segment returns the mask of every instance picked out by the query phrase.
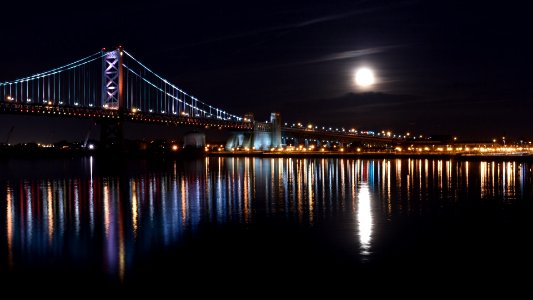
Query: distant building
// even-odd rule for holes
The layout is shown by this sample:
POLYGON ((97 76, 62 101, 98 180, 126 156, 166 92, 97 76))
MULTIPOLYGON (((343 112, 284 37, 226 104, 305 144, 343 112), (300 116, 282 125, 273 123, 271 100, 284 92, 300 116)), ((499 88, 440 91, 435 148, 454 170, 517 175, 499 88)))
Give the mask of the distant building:
POLYGON ((254 120, 254 114, 251 112, 247 112, 249 113, 244 114, 244 122, 252 122, 253 124, 254 120))
POLYGON ((270 121, 272 125, 271 142, 271 147, 280 147, 282 143, 281 138, 281 125, 282 125, 281 121, 281 117, 279 112, 272 112, 271 114, 270 121))
POLYGON ((186 134, 185 134, 183 138, 184 143, 183 147, 186 148, 204 148, 206 145, 206 137, 205 133, 197 132, 190 132, 186 134))

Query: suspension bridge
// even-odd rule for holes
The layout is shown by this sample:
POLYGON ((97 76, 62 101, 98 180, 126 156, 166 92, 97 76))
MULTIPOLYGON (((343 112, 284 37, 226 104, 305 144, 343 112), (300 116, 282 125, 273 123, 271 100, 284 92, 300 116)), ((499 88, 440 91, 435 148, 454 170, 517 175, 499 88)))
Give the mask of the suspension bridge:
POLYGON ((230 113, 226 110, 201 101, 153 71, 121 47, 109 51, 105 49, 81 59, 50 70, 14 80, 0 83, 0 113, 34 115, 70 118, 91 118, 101 125, 100 144, 105 148, 115 148, 121 146, 123 139, 123 127, 126 122, 135 122, 206 128, 218 128, 235 132, 234 137, 228 141, 228 146, 245 145, 259 149, 278 147, 287 140, 297 138, 318 141, 324 138, 346 141, 357 139, 375 142, 389 143, 388 139, 356 135, 349 132, 327 132, 311 131, 306 128, 295 128, 282 125, 279 113, 273 113, 269 122, 256 122, 252 117, 240 116, 230 113))

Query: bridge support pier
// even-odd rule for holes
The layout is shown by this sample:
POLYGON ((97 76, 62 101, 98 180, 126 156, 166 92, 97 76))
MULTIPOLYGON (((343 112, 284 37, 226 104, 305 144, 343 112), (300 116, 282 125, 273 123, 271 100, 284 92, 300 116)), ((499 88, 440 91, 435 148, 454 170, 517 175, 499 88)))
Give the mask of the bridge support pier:
POLYGON ((245 133, 241 132, 236 132, 232 134, 232 135, 226 142, 225 149, 226 151, 230 151, 236 148, 240 147, 244 147, 244 139, 245 133))
POLYGON ((114 152, 121 153, 125 151, 124 138, 124 122, 121 120, 101 120, 99 123, 101 127, 100 140, 100 144, 99 149, 108 152, 114 152))

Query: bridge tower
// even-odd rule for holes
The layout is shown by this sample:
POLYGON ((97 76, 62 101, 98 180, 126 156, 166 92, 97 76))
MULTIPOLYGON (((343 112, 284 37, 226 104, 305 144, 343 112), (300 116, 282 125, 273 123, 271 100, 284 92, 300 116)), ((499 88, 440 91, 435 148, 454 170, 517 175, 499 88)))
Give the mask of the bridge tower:
POLYGON ((124 116, 126 109, 124 105, 123 86, 123 50, 120 45, 117 49, 105 52, 102 58, 102 87, 101 92, 102 102, 101 104, 104 109, 118 110, 118 119, 108 119, 100 121, 101 128, 100 141, 100 149, 108 151, 115 151, 122 152, 124 149, 124 116))

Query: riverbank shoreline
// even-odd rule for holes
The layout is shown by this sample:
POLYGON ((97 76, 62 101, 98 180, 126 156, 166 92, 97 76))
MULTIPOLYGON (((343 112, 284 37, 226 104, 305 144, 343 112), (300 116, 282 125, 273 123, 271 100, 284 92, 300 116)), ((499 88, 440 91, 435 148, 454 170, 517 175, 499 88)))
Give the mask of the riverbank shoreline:
POLYGON ((242 157, 265 158, 339 158, 362 159, 403 159, 407 158, 416 159, 445 159, 468 160, 510 160, 533 161, 533 153, 435 153, 377 152, 354 152, 320 151, 293 152, 283 151, 212 151, 205 152, 201 151, 189 152, 180 151, 158 152, 123 152, 119 153, 113 152, 81 150, 65 150, 40 149, 39 151, 0 151, 0 159, 36 159, 59 158, 90 157, 89 156, 108 158, 156 159, 163 158, 179 159, 184 158, 219 157, 242 157))
POLYGON ((225 151, 223 152, 209 152, 205 154, 208 156, 217 157, 248 157, 271 158, 352 158, 373 159, 377 158, 390 159, 414 158, 415 159, 441 159, 484 160, 529 160, 533 161, 533 153, 529 154, 519 153, 521 154, 509 153, 422 153, 378 152, 324 152, 320 151, 310 152, 285 152, 263 151, 247 151, 245 152, 225 151))

